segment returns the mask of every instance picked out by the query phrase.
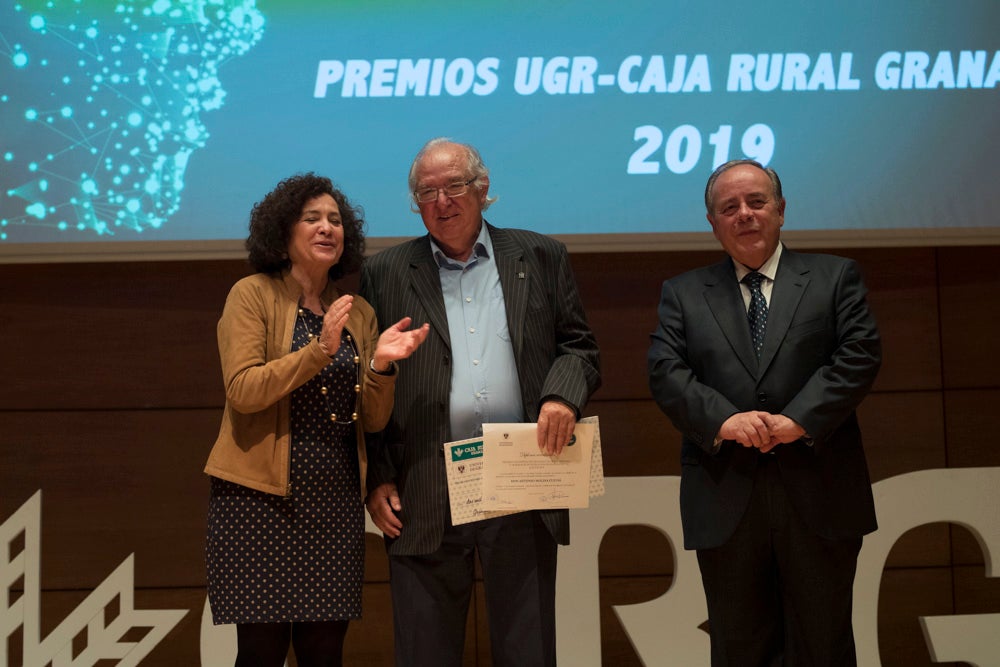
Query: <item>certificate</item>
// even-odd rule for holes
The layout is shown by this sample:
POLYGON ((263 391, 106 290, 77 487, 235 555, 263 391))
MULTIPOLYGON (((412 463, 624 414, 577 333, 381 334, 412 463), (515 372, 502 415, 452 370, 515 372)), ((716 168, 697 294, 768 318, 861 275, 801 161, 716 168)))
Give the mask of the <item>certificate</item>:
POLYGON ((536 423, 483 424, 482 453, 483 463, 481 509, 485 511, 520 511, 534 509, 584 508, 588 506, 591 483, 591 454, 594 440, 595 424, 578 422, 571 441, 559 455, 546 455, 538 449, 536 423))
POLYGON ((605 495, 605 489, 603 465, 603 460, 599 420, 598 416, 589 416, 579 420, 577 424, 593 424, 594 428, 594 433, 591 454, 590 470, 589 497, 597 497, 605 495))
POLYGON ((444 443, 444 452, 452 522, 454 526, 513 513, 512 511, 485 511, 482 507, 482 486, 483 442, 481 438, 444 443))
MULTIPOLYGON (((454 526, 513 513, 521 510, 494 511, 484 509, 482 505, 483 489, 483 438, 474 438, 466 440, 444 443, 444 452, 452 522, 454 526)), ((594 431, 591 452, 589 476, 589 497, 603 496, 605 491, 600 433, 598 417, 592 416, 581 419, 577 424, 592 424, 594 431)), ((533 424, 515 424, 517 428, 531 427, 532 437, 536 437, 533 424)))

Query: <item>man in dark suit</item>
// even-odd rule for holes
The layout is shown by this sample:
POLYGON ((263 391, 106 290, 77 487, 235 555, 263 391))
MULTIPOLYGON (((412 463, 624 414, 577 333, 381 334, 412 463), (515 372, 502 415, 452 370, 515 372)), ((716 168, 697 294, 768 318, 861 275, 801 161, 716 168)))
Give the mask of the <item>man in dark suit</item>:
POLYGON ((697 550, 708 607, 713 665, 853 666, 856 662, 851 617, 853 579, 862 536, 876 529, 872 491, 855 410, 872 386, 881 362, 880 337, 866 302, 866 291, 856 262, 828 255, 794 253, 778 241, 786 204, 776 172, 748 159, 722 164, 709 179, 705 194, 708 221, 730 259, 665 281, 648 358, 649 383, 655 399, 683 436, 680 506, 686 548, 697 550))
POLYGON ((461 666, 468 609, 474 581, 474 552, 478 552, 484 581, 493 663, 499 666, 555 665, 555 588, 557 544, 569 543, 567 511, 525 512, 452 527, 442 444, 481 435, 483 423, 537 422, 539 449, 558 454, 570 438, 581 410, 600 383, 598 348, 585 318, 565 248, 554 240, 529 231, 496 228, 484 221, 482 213, 495 199, 489 197, 489 173, 474 147, 436 138, 422 148, 412 164, 408 186, 429 234, 384 251, 369 260, 362 269, 361 294, 372 304, 380 322, 395 322, 403 312, 419 323, 430 322, 430 334, 417 353, 399 364, 394 413, 378 447, 370 448, 368 509, 376 525, 385 533, 389 555, 397 665, 461 666))

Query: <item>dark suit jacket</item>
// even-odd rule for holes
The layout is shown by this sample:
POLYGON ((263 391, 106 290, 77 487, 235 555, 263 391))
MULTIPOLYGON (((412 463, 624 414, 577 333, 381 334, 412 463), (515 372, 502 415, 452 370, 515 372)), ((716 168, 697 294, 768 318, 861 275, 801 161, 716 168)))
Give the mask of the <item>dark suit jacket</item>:
MULTIPOLYGON (((401 494, 403 527, 401 536, 388 545, 391 555, 424 554, 436 550, 450 518, 442 444, 451 441, 449 399, 452 370, 449 332, 437 264, 432 255, 428 235, 383 251, 367 261, 362 269, 360 293, 372 304, 382 329, 409 315, 417 327, 428 321, 432 327, 427 339, 410 358, 400 362, 393 415, 378 444, 369 447, 369 490, 386 481, 395 481, 401 494)), ((557 398, 581 411, 600 383, 598 346, 588 326, 563 244, 529 231, 496 228, 488 225, 502 288, 525 413, 529 421, 536 421, 543 398, 557 398)), ((568 512, 545 511, 541 516, 558 543, 569 543, 568 512)))
POLYGON ((779 445, 773 450, 788 497, 811 531, 830 539, 862 536, 876 528, 872 491, 855 410, 874 382, 881 360, 880 337, 866 302, 866 290, 855 261, 828 255, 794 253, 785 248, 780 258, 770 302, 764 344, 759 362, 753 353, 745 308, 731 259, 666 280, 658 309, 659 325, 653 335, 648 357, 649 383, 654 398, 682 434, 681 510, 686 549, 703 549, 722 545, 733 533, 748 503, 759 456, 773 456, 726 441, 714 452, 714 440, 724 420, 738 412, 757 410, 784 414, 804 427, 814 445, 798 442, 779 445))

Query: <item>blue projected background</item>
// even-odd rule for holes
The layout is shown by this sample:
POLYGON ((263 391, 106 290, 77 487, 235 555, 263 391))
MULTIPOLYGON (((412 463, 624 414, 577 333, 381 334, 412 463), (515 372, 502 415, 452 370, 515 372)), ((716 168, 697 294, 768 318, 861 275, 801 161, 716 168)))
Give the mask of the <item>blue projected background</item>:
POLYGON ((922 230, 944 228, 1000 229, 994 201, 1000 176, 1000 4, 994 0, 813 3, 718 3, 569 0, 558 2, 322 2, 263 0, 159 0, 129 2, 53 0, 2 3, 0 16, 0 254, 13 255, 26 244, 243 239, 250 207, 283 177, 307 170, 331 176, 366 213, 371 237, 422 234, 420 219, 409 211, 405 179, 412 156, 428 138, 444 135, 476 144, 486 158, 498 204, 489 212, 492 222, 555 234, 607 234, 706 231, 701 191, 712 168, 727 159, 749 155, 778 169, 789 203, 786 230, 922 230))
POLYGON ((162 0, 151 3, 52 2, 13 4, 2 18, 4 50, 9 50, 0 92, 3 126, 3 161, 0 174, 4 188, 0 241, 67 240, 132 236, 149 231, 169 234, 170 221, 180 210, 186 187, 187 168, 193 152, 208 146, 209 134, 201 117, 222 107, 226 96, 218 72, 223 64, 246 53, 263 35, 264 18, 251 1, 219 3, 178 3, 162 0))

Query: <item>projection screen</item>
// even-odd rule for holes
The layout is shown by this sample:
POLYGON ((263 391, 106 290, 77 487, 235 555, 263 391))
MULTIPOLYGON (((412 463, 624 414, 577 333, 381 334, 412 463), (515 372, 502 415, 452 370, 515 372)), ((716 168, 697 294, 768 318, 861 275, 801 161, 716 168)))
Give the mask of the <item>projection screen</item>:
POLYGON ((413 155, 427 139, 443 135, 477 145, 491 170, 491 189, 500 199, 487 215, 493 223, 554 234, 578 250, 713 246, 702 202, 703 185, 714 166, 747 155, 777 169, 788 201, 785 231, 802 245, 830 243, 849 245, 1000 243, 1000 218, 994 205, 1000 181, 1000 4, 993 0, 811 3, 759 2, 442 1, 160 0, 121 2, 87 0, 11 1, 0 8, 0 261, 59 261, 127 257, 241 256, 250 208, 283 177, 309 170, 331 177, 366 214, 371 247, 424 232, 410 205, 405 178, 413 155))

